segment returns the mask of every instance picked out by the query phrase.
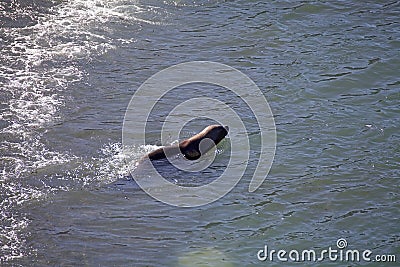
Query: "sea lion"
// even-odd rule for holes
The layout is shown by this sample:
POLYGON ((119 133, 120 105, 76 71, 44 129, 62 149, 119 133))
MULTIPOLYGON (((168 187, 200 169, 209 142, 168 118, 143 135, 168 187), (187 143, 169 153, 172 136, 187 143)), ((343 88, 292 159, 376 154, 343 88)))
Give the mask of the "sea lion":
POLYGON ((186 159, 191 160, 195 160, 199 159, 202 155, 209 151, 213 146, 215 146, 228 134, 229 128, 228 126, 214 125, 210 125, 203 130, 199 133, 190 138, 183 141, 176 145, 162 147, 151 152, 144 157, 153 161, 158 160, 171 156, 181 153, 186 159))

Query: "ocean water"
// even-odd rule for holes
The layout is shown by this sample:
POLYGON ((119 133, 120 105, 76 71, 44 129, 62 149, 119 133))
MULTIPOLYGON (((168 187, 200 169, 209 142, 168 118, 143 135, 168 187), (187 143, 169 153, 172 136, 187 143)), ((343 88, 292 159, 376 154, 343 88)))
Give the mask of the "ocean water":
MULTIPOLYGON (((119 0, 37 0, 31 1, 8 0, 0 2, 0 246, 0 264, 7 266, 283 266, 291 265, 340 266, 346 265, 397 266, 393 263, 331 261, 294 263, 280 261, 276 258, 260 261, 256 254, 267 245, 269 249, 297 250, 337 248, 337 240, 344 237, 348 249, 371 250, 373 255, 395 255, 400 260, 399 180, 400 176, 400 26, 400 4, 395 1, 258 1, 169 0, 163 1, 119 0), (172 65, 195 60, 220 62, 242 71, 256 83, 267 99, 274 115, 277 134, 276 154, 268 177, 257 191, 247 192, 257 158, 251 157, 250 168, 235 188, 218 201, 197 208, 178 208, 157 201, 141 190, 130 177, 122 152, 122 125, 129 101, 141 84, 152 75, 172 65)), ((159 124, 166 112, 182 101, 204 94, 235 105, 232 94, 205 84, 182 91, 172 91, 153 112, 148 146, 137 148, 132 155, 138 159, 148 150, 160 145, 159 124)), ((198 175, 185 176, 180 172, 169 172, 169 178, 191 185, 211 181, 217 177, 228 160, 229 138, 218 147, 215 167, 198 175)), ((250 126, 250 145, 253 150, 259 142, 249 109, 239 110, 239 114, 250 126)), ((205 126, 200 119, 188 126, 183 135, 189 136, 205 126)))

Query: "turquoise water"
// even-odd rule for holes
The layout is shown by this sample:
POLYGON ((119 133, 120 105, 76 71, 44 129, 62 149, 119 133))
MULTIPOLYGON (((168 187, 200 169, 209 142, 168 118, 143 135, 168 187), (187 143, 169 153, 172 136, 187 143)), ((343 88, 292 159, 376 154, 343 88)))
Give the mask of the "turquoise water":
MULTIPOLYGON (((267 245, 269 249, 299 250, 337 248, 337 239, 346 238, 348 249, 371 250, 373 255, 396 255, 399 262, 399 203, 400 151, 399 146, 400 54, 399 3, 386 1, 331 1, 327 2, 287 1, 50 1, 0 2, 1 41, 0 74, 0 169, 1 173, 0 188, 0 260, 3 265, 42 266, 270 266, 346 265, 396 266, 396 263, 322 261, 295 263, 257 259, 257 253, 267 245), (140 189, 130 177, 123 159, 121 132, 125 111, 134 92, 150 76, 172 65, 193 60, 204 60, 224 63, 245 73, 257 84, 267 99, 274 115, 277 134, 276 154, 268 177, 257 191, 249 193, 248 188, 257 159, 253 156, 244 177, 232 191, 216 202, 196 208, 178 208, 158 202, 140 189)), ((239 113, 254 134, 249 140, 254 150, 259 143, 252 116, 232 95, 212 86, 203 85, 183 91, 174 91, 154 110, 148 145, 160 145, 157 121, 182 100, 205 94, 238 106, 239 113)), ((185 177, 171 172, 170 177, 189 184, 210 181, 218 176, 229 156, 229 139, 219 147, 214 169, 185 177)), ((182 133, 188 137, 203 128, 202 121, 196 121, 182 133)), ((135 150, 135 157, 143 156, 145 148, 135 150)))

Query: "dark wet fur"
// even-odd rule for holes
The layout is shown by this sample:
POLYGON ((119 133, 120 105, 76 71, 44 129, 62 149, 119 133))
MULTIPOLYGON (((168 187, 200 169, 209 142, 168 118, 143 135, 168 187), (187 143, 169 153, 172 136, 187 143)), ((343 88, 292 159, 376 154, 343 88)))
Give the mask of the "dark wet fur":
POLYGON ((202 131, 194 136, 181 142, 177 145, 163 147, 149 153, 146 157, 153 161, 162 159, 166 158, 166 154, 171 155, 183 154, 186 159, 191 160, 195 160, 199 159, 202 155, 200 151, 200 142, 207 138, 211 139, 214 143, 211 145, 207 145, 203 150, 203 154, 210 150, 214 146, 218 144, 228 133, 229 128, 219 125, 210 125, 202 131))

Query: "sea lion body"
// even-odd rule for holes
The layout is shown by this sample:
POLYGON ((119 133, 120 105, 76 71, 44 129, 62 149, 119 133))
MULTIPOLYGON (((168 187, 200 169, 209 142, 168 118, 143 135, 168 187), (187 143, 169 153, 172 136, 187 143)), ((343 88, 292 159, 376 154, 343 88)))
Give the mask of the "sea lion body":
POLYGON ((186 159, 191 160, 196 160, 200 158, 202 154, 203 154, 210 150, 212 147, 217 145, 228 133, 229 128, 227 126, 215 125, 210 125, 200 132, 192 137, 181 142, 177 145, 168 146, 160 148, 146 155, 146 157, 152 161, 162 159, 167 157, 167 155, 170 156, 176 155, 182 153, 186 159))

